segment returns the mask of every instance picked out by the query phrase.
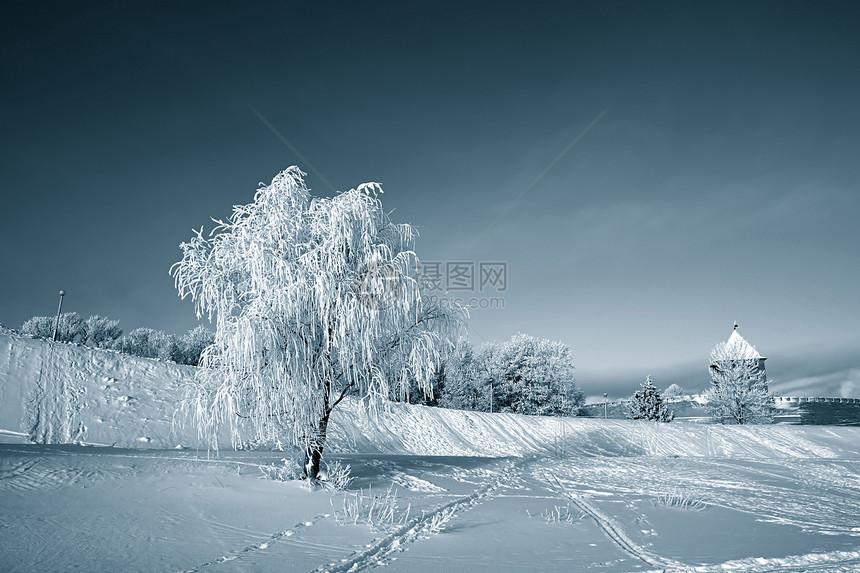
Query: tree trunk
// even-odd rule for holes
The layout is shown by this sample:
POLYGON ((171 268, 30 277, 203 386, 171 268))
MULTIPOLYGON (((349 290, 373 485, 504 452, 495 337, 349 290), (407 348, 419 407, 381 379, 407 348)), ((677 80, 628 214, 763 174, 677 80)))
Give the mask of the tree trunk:
POLYGON ((313 481, 317 480, 319 475, 321 459, 327 435, 327 427, 332 409, 330 398, 331 385, 330 381, 326 380, 324 387, 323 415, 318 424, 315 433, 310 439, 306 447, 304 468, 306 477, 313 481))
POLYGON ((318 425, 316 434, 307 446, 305 454, 305 463, 304 468, 306 477, 311 480, 317 480, 319 475, 321 460, 326 438, 327 427, 331 411, 332 410, 327 408, 318 425))

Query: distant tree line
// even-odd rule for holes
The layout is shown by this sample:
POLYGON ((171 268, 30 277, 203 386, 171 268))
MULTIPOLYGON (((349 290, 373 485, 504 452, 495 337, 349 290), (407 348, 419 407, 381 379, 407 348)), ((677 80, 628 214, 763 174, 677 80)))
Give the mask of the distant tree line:
MULTIPOLYGON (((197 366, 203 350, 214 342, 214 333, 203 326, 199 326, 180 336, 170 334, 149 328, 138 328, 124 335, 118 321, 97 314, 84 319, 75 312, 61 314, 57 331, 57 340, 63 342, 72 342, 96 348, 111 349, 130 355, 171 361, 181 364, 197 366)), ((26 321, 21 328, 22 333, 35 337, 49 340, 53 339, 56 317, 35 316, 26 321)))
POLYGON ((502 412, 536 415, 563 416, 577 415, 584 402, 584 395, 574 380, 574 365, 570 347, 562 343, 520 334, 505 342, 488 342, 476 349, 467 341, 462 339, 448 352, 438 366, 432 382, 432 395, 428 396, 418 390, 417 383, 406 383, 392 390, 391 400, 464 410, 502 412))

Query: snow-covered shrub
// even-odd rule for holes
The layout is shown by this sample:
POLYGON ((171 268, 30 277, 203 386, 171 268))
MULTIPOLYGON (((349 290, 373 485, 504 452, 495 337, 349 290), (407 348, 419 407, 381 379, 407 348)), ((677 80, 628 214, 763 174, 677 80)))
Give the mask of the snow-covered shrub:
MULTIPOLYGON (((85 322, 76 312, 64 313, 60 316, 59 324, 57 330, 57 341, 64 342, 81 342, 85 334, 85 322)), ((22 333, 27 334, 34 337, 52 340, 57 317, 39 317, 37 316, 30 319, 23 324, 21 328, 22 333)))
POLYGON ((300 464, 294 459, 288 458, 283 458, 280 465, 276 464, 272 464, 260 466, 261 471, 265 477, 279 481, 291 481, 303 478, 303 471, 300 464))
POLYGON ((149 328, 138 328, 114 341, 112 345, 114 349, 126 354, 148 358, 155 358, 163 360, 174 360, 178 352, 178 345, 175 337, 166 333, 149 328))
MULTIPOLYGON (((584 518, 586 514, 580 510, 572 511, 569 504, 568 504, 563 507, 556 505, 551 509, 541 512, 540 516, 548 524, 567 524, 569 525, 584 518)), ((527 512, 530 518, 531 514, 527 512)))
POLYGON ((393 223, 380 203, 381 185, 371 182, 329 198, 311 196, 302 171, 292 166, 257 191, 252 204, 235 206, 232 216, 207 235, 198 230, 189 242, 180 244, 184 257, 170 269, 181 296, 195 300, 197 316, 216 320, 215 343, 203 352, 195 387, 182 406, 216 448, 218 427, 228 425, 234 444, 246 434, 263 441, 287 438, 306 452, 306 472, 310 478, 318 477, 331 411, 350 393, 368 398, 366 405, 379 403, 391 394, 391 386, 414 379, 426 393, 440 356, 439 349, 460 332, 463 309, 421 298, 416 278, 418 261, 412 248, 416 234, 410 225, 393 223))
POLYGON ((119 338, 122 334, 122 330, 119 325, 119 320, 114 320, 97 315, 92 315, 85 321, 84 332, 84 343, 93 346, 101 348, 111 346, 115 340, 119 338))
POLYGON ((203 326, 198 326, 188 332, 178 339, 178 353, 174 360, 177 363, 195 366, 199 364, 201 355, 205 349, 214 343, 215 336, 214 332, 203 326))
POLYGON ((51 339, 53 335, 54 321, 51 317, 44 317, 34 316, 22 324, 20 331, 24 334, 38 338, 51 339))
POLYGON ((369 485, 366 495, 363 489, 356 493, 345 495, 343 501, 341 510, 335 510, 334 515, 338 524, 344 525, 349 524, 355 525, 361 523, 369 525, 373 529, 379 531, 389 530, 405 523, 408 519, 411 505, 404 510, 399 509, 396 492, 392 483, 384 494, 373 494, 372 489, 369 485))
POLYGON ((433 534, 440 533, 451 520, 454 516, 457 508, 452 506, 441 510, 434 513, 425 523, 423 530, 426 534, 433 534))
POLYGON ((635 393, 630 402, 626 414, 627 418, 635 420, 644 420, 665 422, 669 422, 673 419, 674 415, 663 401, 649 375, 642 385, 642 389, 635 393))
POLYGON ((334 461, 330 463, 325 462, 326 470, 320 473, 319 479, 327 486, 333 489, 340 490, 346 490, 353 479, 351 475, 351 465, 344 466, 338 461, 334 461))
POLYGON ((664 398, 672 398, 676 397, 683 396, 685 393, 682 387, 674 383, 669 386, 661 393, 664 398))
POLYGON ((676 488, 672 489, 656 496, 656 502, 666 506, 696 511, 700 511, 708 507, 709 504, 694 493, 688 490, 676 488))
POLYGON ((723 423, 749 424, 754 423, 772 423, 774 414, 774 397, 769 391, 765 373, 761 368, 758 358, 748 359, 737 355, 735 349, 723 341, 712 348, 710 373, 712 386, 705 394, 708 407, 714 420, 723 423))

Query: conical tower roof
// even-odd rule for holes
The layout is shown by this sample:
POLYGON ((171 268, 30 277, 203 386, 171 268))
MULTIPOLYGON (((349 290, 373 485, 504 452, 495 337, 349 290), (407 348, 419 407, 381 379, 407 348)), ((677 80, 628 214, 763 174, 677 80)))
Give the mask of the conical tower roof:
POLYGON ((735 359, 764 359, 757 350, 742 337, 735 328, 726 343, 726 349, 735 359))

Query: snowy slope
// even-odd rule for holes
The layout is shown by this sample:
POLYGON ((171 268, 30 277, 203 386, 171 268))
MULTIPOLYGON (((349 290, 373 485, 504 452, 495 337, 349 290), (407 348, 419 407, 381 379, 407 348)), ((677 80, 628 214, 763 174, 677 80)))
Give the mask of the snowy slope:
POLYGON ((111 351, 92 349, 72 344, 51 343, 14 334, 2 333, 0 337, 0 427, 8 433, 22 433, 37 443, 70 443, 77 442, 128 447, 172 448, 183 442, 188 445, 196 441, 196 433, 190 432, 177 436, 172 427, 173 413, 183 385, 193 378, 194 368, 150 359, 127 356, 111 351))
MULTIPOLYGON (((577 418, 568 419, 458 411, 396 404, 374 416, 365 415, 357 400, 343 402, 333 414, 327 448, 330 453, 372 453, 462 456, 524 456, 550 454, 593 456, 697 456, 750 458, 793 457, 834 458, 860 454, 860 428, 764 426, 735 427, 676 423, 655 424, 632 421, 577 418)), ((167 449, 198 446, 196 429, 174 425, 174 414, 185 384, 192 380, 195 368, 67 344, 54 344, 13 334, 0 334, 0 431, 0 439, 21 434, 38 443, 88 443, 130 448, 167 449)), ((225 440, 221 448, 230 448, 225 440)))
POLYGON ((391 454, 479 456, 526 456, 547 454, 570 456, 680 456, 721 457, 751 459, 798 457, 838 458, 860 454, 860 427, 786 426, 730 426, 677 423, 666 424, 634 421, 579 418, 558 418, 460 411, 418 406, 392 405, 389 413, 380 413, 376 419, 362 415, 356 402, 343 403, 333 418, 329 441, 329 451, 342 453, 377 452, 391 454))

